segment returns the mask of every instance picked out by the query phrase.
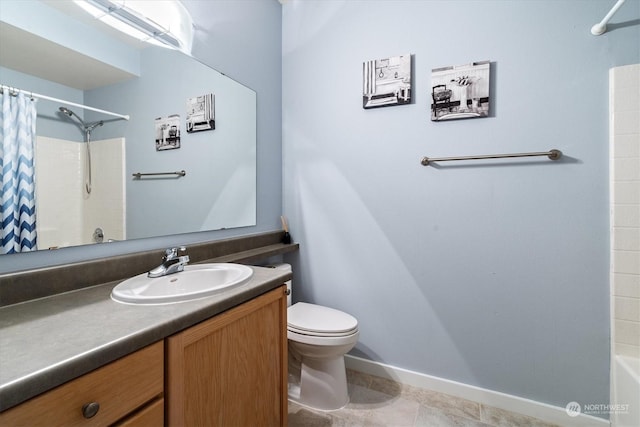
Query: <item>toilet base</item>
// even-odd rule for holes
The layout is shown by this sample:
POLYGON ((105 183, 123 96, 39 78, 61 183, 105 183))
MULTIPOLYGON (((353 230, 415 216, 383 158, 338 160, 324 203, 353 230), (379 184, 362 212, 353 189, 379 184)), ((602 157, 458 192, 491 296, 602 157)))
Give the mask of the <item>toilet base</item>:
POLYGON ((334 358, 317 359, 306 357, 302 357, 300 364, 300 375, 298 383, 289 381, 289 399, 303 406, 324 411, 331 411, 341 409, 349 403, 344 356, 332 357, 334 358))

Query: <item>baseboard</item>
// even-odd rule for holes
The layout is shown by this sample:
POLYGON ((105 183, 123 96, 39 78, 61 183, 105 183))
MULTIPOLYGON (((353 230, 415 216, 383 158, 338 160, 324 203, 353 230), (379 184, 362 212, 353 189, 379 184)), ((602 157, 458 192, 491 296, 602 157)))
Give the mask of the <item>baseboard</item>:
POLYGON ((404 384, 416 387, 423 388, 455 396, 477 402, 486 405, 529 416, 548 422, 568 427, 610 427, 610 422, 600 418, 583 414, 571 418, 564 407, 559 407, 515 396, 441 378, 419 373, 350 355, 345 355, 345 364, 347 368, 368 374, 388 379, 404 384))

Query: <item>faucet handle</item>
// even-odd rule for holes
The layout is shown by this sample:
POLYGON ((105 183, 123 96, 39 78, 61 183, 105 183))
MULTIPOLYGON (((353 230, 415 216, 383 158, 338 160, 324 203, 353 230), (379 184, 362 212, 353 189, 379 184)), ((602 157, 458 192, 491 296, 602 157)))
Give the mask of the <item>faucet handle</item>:
POLYGON ((164 260, 169 260, 174 259, 178 257, 178 251, 183 252, 187 251, 185 246, 178 247, 170 248, 169 248, 165 250, 165 255, 164 260))

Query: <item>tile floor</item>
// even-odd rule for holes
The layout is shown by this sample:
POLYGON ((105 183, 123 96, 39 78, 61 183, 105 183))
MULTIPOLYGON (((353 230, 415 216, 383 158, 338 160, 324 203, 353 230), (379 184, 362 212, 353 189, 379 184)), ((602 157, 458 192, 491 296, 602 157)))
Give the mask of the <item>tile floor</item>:
POLYGON ((330 412, 317 411, 289 402, 289 427, 327 427, 331 426, 350 427, 402 427, 406 426, 451 427, 549 427, 556 426, 537 419, 503 410, 460 398, 402 384, 378 377, 354 371, 348 369, 347 374, 351 402, 343 409, 330 412))

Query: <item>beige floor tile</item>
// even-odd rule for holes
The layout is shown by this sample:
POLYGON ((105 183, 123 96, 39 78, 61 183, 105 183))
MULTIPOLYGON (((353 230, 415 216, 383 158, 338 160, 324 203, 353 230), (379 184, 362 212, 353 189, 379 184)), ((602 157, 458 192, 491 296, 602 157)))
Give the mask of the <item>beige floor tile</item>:
POLYGON ((403 389, 403 397, 415 400, 422 405, 443 411, 449 414, 474 420, 480 421, 480 405, 476 402, 430 390, 407 386, 403 389))
POLYGON ((534 418, 487 406, 461 398, 401 384, 385 379, 353 371, 347 371, 350 401, 346 407, 336 411, 319 411, 304 407, 293 402, 289 401, 289 427, 295 427, 511 427, 558 427, 534 418))
POLYGON ((558 427, 557 425, 544 422, 535 418, 501 409, 483 405, 481 405, 481 420, 484 422, 496 427, 558 427))
POLYGON ((331 417, 327 415, 318 413, 296 405, 289 402, 288 425, 291 427, 328 427, 333 425, 332 422, 331 417))
POLYGON ((386 394, 378 391, 351 384, 349 388, 350 402, 342 411, 347 414, 352 418, 357 417, 364 420, 366 426, 413 426, 419 405, 415 402, 386 394))
POLYGON ((372 376, 355 370, 347 369, 346 371, 348 384, 359 385, 368 388, 372 388, 370 387, 372 376))
POLYGON ((373 390, 379 391, 388 395, 394 396, 398 396, 402 394, 404 385, 395 381, 374 376, 370 376, 371 378, 369 387, 373 390))
POLYGON ((355 412, 351 413, 343 409, 335 411, 320 411, 306 408, 290 401, 289 404, 289 427, 365 427, 365 421, 366 411, 355 412))
POLYGON ((387 427, 391 426, 398 427, 413 427, 418 414, 419 405, 415 402, 400 398, 388 401, 386 405, 383 405, 373 410, 369 410, 365 418, 365 427, 387 427))
POLYGON ((425 406, 421 406, 418 412, 418 416, 415 423, 415 427, 492 427, 488 424, 486 424, 479 421, 463 417, 456 416, 441 410, 425 406))

